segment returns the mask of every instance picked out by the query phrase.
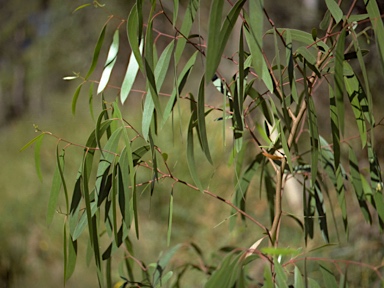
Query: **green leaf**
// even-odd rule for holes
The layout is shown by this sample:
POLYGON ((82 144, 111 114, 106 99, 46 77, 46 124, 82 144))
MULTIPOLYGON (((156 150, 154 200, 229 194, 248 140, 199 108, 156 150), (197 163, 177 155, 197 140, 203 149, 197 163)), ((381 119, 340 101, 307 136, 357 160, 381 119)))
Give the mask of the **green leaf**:
MULTIPOLYGON (((318 161, 318 157, 320 148, 319 143, 319 136, 317 119, 317 115, 312 97, 306 95, 306 98, 308 110, 308 120, 311 139, 311 181, 312 185, 314 185, 316 177, 317 177, 318 161)), ((306 94, 307 94, 307 88, 306 86, 305 88, 306 94)), ((305 82, 305 87, 307 83, 305 82)))
POLYGON ((282 265, 281 265, 277 259, 277 257, 274 257, 274 267, 276 275, 276 283, 278 287, 288 287, 287 280, 287 276, 283 269, 282 265))
POLYGON ((335 64, 334 81, 335 89, 334 87, 336 101, 337 113, 339 121, 339 125, 341 134, 344 135, 344 121, 345 123, 344 114, 344 102, 343 97, 345 89, 344 82, 343 66, 344 58, 345 39, 346 33, 343 29, 340 34, 336 45, 335 58, 335 64))
POLYGON ((301 274, 300 269, 296 266, 295 265, 294 272, 294 287, 304 287, 304 283, 303 278, 301 274))
MULTIPOLYGON (((194 22, 197 10, 199 7, 200 1, 198 0, 192 0, 188 2, 188 6, 181 25, 180 32, 180 33, 184 36, 178 39, 174 54, 175 64, 176 65, 178 64, 185 47, 187 40, 185 37, 189 37, 188 36, 192 27, 193 22, 194 22)), ((177 13, 177 10, 174 10, 174 17, 177 13)), ((175 18, 173 21, 173 25, 175 25, 175 18)), ((179 1, 174 0, 174 3, 179 2, 179 1)), ((175 7, 176 9, 176 4, 175 7)))
POLYGON ((378 6, 377 1, 369 0, 364 0, 366 7, 372 26, 375 33, 376 43, 378 50, 383 70, 384 72, 384 27, 381 14, 379 9, 378 6))
POLYGON ((220 61, 222 55, 232 30, 235 24, 242 7, 246 1, 244 0, 238 0, 225 18, 223 25, 221 25, 221 20, 223 8, 224 1, 220 0, 213 0, 210 11, 209 21, 208 36, 207 50, 206 59, 206 83, 208 84, 211 80, 215 74, 220 61))
POLYGON ((50 225, 53 219, 54 214, 56 210, 56 207, 58 202, 58 198, 61 186, 62 183, 60 170, 63 171, 64 165, 64 150, 63 152, 59 157, 58 152, 58 148, 57 146, 56 153, 57 162, 56 160, 56 166, 53 178, 52 183, 49 200, 48 204, 47 213, 46 219, 47 225, 50 225), (61 167, 63 168, 59 168, 59 166, 61 167))
MULTIPOLYGON (((236 185, 236 190, 232 201, 235 206, 245 211, 245 204, 246 194, 248 190, 250 184, 257 171, 260 164, 263 160, 263 156, 262 154, 258 154, 254 160, 252 162, 247 168, 236 185)), ((233 209, 231 213, 232 215, 235 211, 233 209)))
POLYGON ((339 6, 338 5, 334 0, 325 0, 327 7, 330 12, 336 23, 336 24, 340 22, 341 21, 343 17, 343 13, 339 6))
POLYGON ((174 255, 182 246, 181 244, 177 244, 177 245, 173 247, 170 249, 160 257, 156 264, 156 268, 154 273, 153 276, 153 282, 154 286, 159 285, 157 284, 161 283, 163 276, 163 272, 171 259, 174 255))
POLYGON ((68 255, 65 275, 64 276, 66 281, 71 277, 74 271, 76 266, 77 254, 77 241, 74 241, 72 240, 70 234, 68 237, 68 255))
POLYGON ((236 255, 232 252, 226 256, 220 264, 219 268, 214 271, 212 275, 208 280, 204 287, 207 288, 214 288, 218 287, 225 288, 231 288, 235 284, 238 277, 242 268, 241 258, 243 254, 236 255))
POLYGON ((84 4, 77 7, 72 13, 74 13, 78 11, 79 10, 92 5, 91 3, 86 3, 88 4, 84 4))
POLYGON ((197 113, 198 129, 199 137, 201 141, 201 144, 203 152, 204 152, 207 159, 211 164, 213 164, 209 149, 209 146, 207 136, 205 117, 205 93, 204 76, 203 76, 200 83, 198 98, 197 109, 197 113))
POLYGON ((169 247, 171 239, 172 231, 173 213, 173 187, 170 194, 169 206, 168 215, 168 222, 167 239, 167 246, 169 247))
POLYGON ((264 14, 263 10, 264 0, 252 0, 249 4, 249 10, 253 12, 249 14, 249 20, 248 22, 250 26, 249 28, 245 29, 245 34, 248 45, 251 52, 252 60, 252 67, 255 71, 259 78, 262 79, 268 90, 272 93, 274 89, 271 76, 269 73, 267 65, 264 58, 263 50, 263 28, 264 14))
POLYGON ((141 13, 137 10, 140 8, 136 5, 141 2, 137 0, 137 3, 133 5, 133 6, 128 17, 126 31, 127 29, 127 35, 130 45, 130 46, 141 71, 144 71, 144 67, 142 59, 142 49, 140 48, 143 44, 139 44, 142 36, 141 33, 142 18, 140 19, 138 15, 141 13))
POLYGON ((107 58, 98 87, 97 91, 97 95, 104 91, 109 81, 112 70, 116 62, 117 56, 119 49, 119 30, 116 30, 114 34, 112 43, 111 43, 107 57, 107 58))
POLYGON ((323 277, 324 285, 326 287, 338 287, 338 285, 335 277, 333 271, 332 273, 329 269, 322 265, 320 265, 320 269, 323 277))
POLYGON ((302 46, 296 50, 296 53, 302 55, 308 63, 313 64, 311 65, 316 65, 317 60, 315 55, 310 52, 306 47, 302 46))
POLYGON ((194 150, 193 128, 194 122, 193 124, 195 117, 196 119, 196 111, 193 111, 189 122, 187 138, 187 164, 192 178, 194 182, 201 192, 203 192, 203 188, 199 178, 198 175, 195 161, 194 150))
POLYGON ((77 102, 79 95, 81 91, 81 89, 84 83, 81 83, 76 89, 74 94, 72 98, 72 114, 75 115, 77 102))
POLYGON ((340 131, 339 122, 340 124, 336 103, 336 99, 334 95, 332 87, 329 84, 330 109, 331 126, 332 136, 333 150, 334 152, 332 156, 332 157, 334 161, 334 166, 336 170, 340 163, 340 131))
MULTIPOLYGON (((29 145, 35 142, 34 156, 35 162, 35 168, 40 181, 44 180, 43 179, 41 169, 41 160, 40 153, 43 137, 46 134, 42 134, 40 135, 29 142, 29 145)), ((23 146, 22 150, 25 149, 23 146)))
POLYGON ((117 155, 117 149, 123 127, 119 127, 111 136, 108 140, 104 147, 104 151, 109 151, 109 153, 105 153, 101 155, 96 175, 96 180, 95 185, 96 193, 99 194, 101 190, 101 185, 103 176, 106 170, 110 167, 114 160, 116 156, 111 153, 116 153, 117 155))
POLYGON ((349 151, 349 164, 351 177, 351 181, 362 213, 365 219, 368 223, 372 224, 372 220, 370 212, 366 202, 366 198, 364 193, 362 181, 362 176, 360 173, 359 165, 354 151, 351 148, 349 151))
MULTIPOLYGON (((296 41, 301 43, 307 46, 311 46, 314 47, 313 49, 320 47, 322 51, 329 51, 329 46, 327 45, 322 41, 318 38, 315 40, 317 40, 316 45, 313 45, 314 43, 313 39, 312 34, 301 30, 284 28, 277 28, 278 33, 283 36, 287 39, 287 32, 290 32, 290 35, 293 41, 296 41)), ((273 29, 271 29, 266 32, 266 34, 274 34, 273 29)))
POLYGON ((93 72, 95 69, 98 61, 99 55, 101 50, 105 35, 106 29, 106 25, 104 25, 102 30, 97 41, 97 43, 94 50, 92 62, 90 67, 85 77, 85 80, 87 80, 93 72))
MULTIPOLYGON (((122 85, 121 84, 120 97, 121 103, 124 104, 127 99, 133 85, 135 81, 139 68, 139 64, 134 54, 133 49, 132 52, 130 56, 128 65, 127 69, 122 85)), ((142 53, 143 46, 143 42, 142 41, 138 50, 142 53)))
POLYGON ((168 101, 166 107, 165 106, 162 122, 162 126, 163 126, 171 113, 175 104, 177 99, 176 97, 181 93, 185 83, 187 82, 188 76, 189 76, 196 61, 196 58, 198 54, 197 50, 189 59, 185 65, 183 69, 179 75, 177 80, 177 84, 173 89, 171 96, 168 101))
MULTIPOLYGON (((364 117, 364 110, 368 112, 369 108, 366 95, 358 79, 354 73, 353 75, 349 76, 344 76, 344 80, 346 89, 356 121, 358 127, 360 139, 361 139, 362 147, 363 148, 367 145, 367 129, 364 117)), ((344 62, 344 65, 350 65, 346 62, 344 62)))
POLYGON ((89 87, 89 108, 92 119, 93 120, 94 120, 94 116, 93 101, 93 93, 94 93, 93 91, 94 83, 91 83, 89 87))
POLYGON ((24 151, 25 150, 30 146, 37 141, 38 141, 40 140, 41 142, 40 138, 43 138, 45 134, 43 133, 39 134, 39 135, 35 137, 23 146, 20 150, 20 152, 24 151))

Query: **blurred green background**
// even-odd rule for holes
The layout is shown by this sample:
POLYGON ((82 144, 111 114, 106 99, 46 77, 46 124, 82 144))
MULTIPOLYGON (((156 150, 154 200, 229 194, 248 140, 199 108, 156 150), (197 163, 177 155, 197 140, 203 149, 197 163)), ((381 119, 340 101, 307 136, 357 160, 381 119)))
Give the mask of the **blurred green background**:
MULTIPOLYGON (((0 141, 1 145, 0 156, 2 160, 0 179, 1 186, 0 223, 0 287, 56 287, 63 284, 62 232, 63 228, 63 218, 56 215, 52 224, 48 228, 45 218, 50 188, 55 162, 55 139, 46 137, 41 150, 43 182, 39 181, 35 168, 33 147, 19 153, 20 148, 36 135, 33 125, 76 143, 84 143, 94 124, 88 111, 87 95, 80 96, 76 116, 71 115, 71 102, 76 83, 66 82, 61 79, 75 72, 85 73, 90 64, 95 43, 102 26, 111 14, 126 18, 133 1, 110 1, 105 9, 91 7, 72 13, 76 7, 87 2, 77 1, 26 1, 18 0, 10 1, 0 0, 0 141)), ((185 196, 175 196, 175 201, 181 201, 182 205, 175 204, 175 222, 173 243, 179 241, 195 241, 204 248, 215 249, 227 245, 251 245, 257 238, 244 227, 233 234, 228 233, 227 223, 214 227, 229 216, 229 209, 196 193, 185 192, 185 196), (184 229, 189 225, 197 229, 184 229)), ((267 10, 277 26, 304 29, 308 31, 321 19, 324 9, 324 1, 265 1, 267 10)), ((154 196, 151 209, 148 195, 143 193, 142 210, 142 220, 145 224, 141 234, 147 237, 157 236, 156 242, 148 242, 142 246, 141 257, 155 261, 160 251, 166 247, 167 197, 154 196)), ((365 237, 358 237, 359 231, 350 234, 360 240, 344 251, 346 258, 355 255, 357 250, 364 250, 373 262, 380 262, 383 253, 373 253, 384 247, 379 235, 362 226, 365 237)), ((67 283, 67 287, 97 287, 96 276, 93 268, 85 266, 85 248, 80 246, 79 263, 74 275, 67 283)), ((213 191, 226 190, 227 182, 233 180, 220 165, 228 165, 220 158, 220 153, 229 148, 218 144, 216 152, 216 172, 211 181, 213 191)), ((383 88, 382 74, 376 72, 374 52, 366 58, 370 65, 373 88, 378 91, 383 88)), ((79 163, 76 158, 82 152, 72 148, 66 170, 75 173, 79 163)), ((255 214, 259 217, 266 214, 266 203, 259 200, 259 206, 255 214)), ((208 18, 203 16, 208 12, 209 0, 202 4, 201 21, 208 18)), ((376 97, 377 110, 382 116, 383 97, 376 97)), ((110 37, 108 35, 100 59, 104 59, 110 37)), ((165 183, 157 189, 169 192, 169 186, 165 183)), ((376 151, 381 159, 384 155, 384 149, 376 151)), ((188 177, 188 170, 184 164, 185 171, 179 172, 188 177)), ((384 138, 379 134, 376 140, 379 144, 384 138)), ((95 99, 95 107, 100 105, 100 99, 95 99)), ((361 218, 356 217, 356 225, 360 225, 361 218)), ((165 141, 171 135, 162 135, 165 141)), ((122 62, 120 69, 126 69, 122 62)), ((298 232, 298 238, 303 236, 298 232)))

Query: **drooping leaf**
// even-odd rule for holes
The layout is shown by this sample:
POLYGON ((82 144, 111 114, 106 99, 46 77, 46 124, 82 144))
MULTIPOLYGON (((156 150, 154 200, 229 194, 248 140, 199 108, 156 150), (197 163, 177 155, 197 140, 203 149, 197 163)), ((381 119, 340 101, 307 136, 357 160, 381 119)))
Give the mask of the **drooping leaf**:
POLYGON ((192 178, 194 182, 201 192, 203 192, 203 188, 200 180, 198 175, 195 161, 194 148, 193 129, 194 123, 193 123, 196 118, 196 111, 193 111, 190 119, 188 127, 187 142, 187 162, 190 173, 192 178))
POLYGON ((354 151, 351 148, 349 151, 349 164, 350 168, 351 180, 361 211, 365 219, 368 223, 372 224, 372 220, 371 216, 366 200, 367 200, 364 193, 362 181, 362 176, 360 173, 359 165, 354 151))
POLYGON ((213 0, 210 11, 208 34, 208 39, 206 57, 207 60, 206 65, 206 74, 205 72, 206 80, 206 84, 208 84, 216 73, 216 70, 220 62, 221 57, 225 48, 231 32, 235 24, 239 14, 246 0, 238 0, 226 17, 224 21, 223 25, 221 25, 221 20, 223 8, 224 1, 220 0, 213 0))
POLYGON ((69 238, 67 242, 68 244, 68 255, 66 269, 64 277, 66 282, 70 277, 71 277, 74 271, 76 266, 77 254, 77 243, 76 239, 75 241, 72 240, 70 235, 67 237, 69 238))
POLYGON ((336 45, 335 58, 334 84, 334 90, 336 101, 336 105, 339 122, 340 132, 343 136, 344 132, 344 99, 343 101, 345 88, 344 81, 344 75, 343 71, 344 63, 343 65, 344 59, 345 41, 346 33, 343 29, 340 34, 336 45))
POLYGON ((264 58, 263 50, 263 27, 264 15, 263 10, 264 0, 252 0, 249 4, 249 10, 252 11, 249 15, 249 20, 248 22, 250 26, 249 28, 244 30, 247 42, 251 52, 252 60, 252 67, 255 71, 258 76, 264 83, 270 92, 272 93, 274 89, 271 76, 269 73, 267 65, 264 58))
POLYGON ((177 96, 181 93, 193 67, 196 61, 196 58, 198 54, 197 50, 189 59, 180 73, 177 80, 177 85, 174 87, 171 95, 164 110, 164 112, 162 122, 162 126, 163 126, 171 113, 175 104, 177 100, 177 96))
POLYGON ((212 159, 210 153, 208 141, 207 136, 206 126, 205 115, 205 93, 204 76, 203 76, 200 83, 198 98, 197 109, 197 115, 198 127, 199 139, 201 140, 201 144, 203 152, 204 152, 207 159, 212 165, 212 159))
POLYGON ((95 69, 98 61, 99 55, 101 50, 105 35, 106 29, 106 25, 104 25, 102 30, 97 41, 97 43, 94 50, 92 62, 90 67, 85 77, 86 81, 89 78, 95 69))
POLYGON ((377 1, 364 0, 366 7, 372 26, 375 33, 376 43, 380 58, 383 70, 382 73, 384 70, 384 25, 383 23, 381 14, 378 6, 377 1))
MULTIPOLYGON (((174 54, 175 64, 176 65, 178 64, 185 47, 187 40, 185 37, 188 37, 194 21, 197 10, 199 7, 200 1, 198 0, 192 0, 188 2, 188 6, 184 17, 182 23, 180 30, 180 32, 183 36, 177 42, 177 43, 174 54)), ((177 14, 177 11, 175 10, 173 15, 177 14)), ((173 24, 175 25, 175 20, 174 18, 173 24)), ((174 3, 179 2, 175 0, 174 3)))
POLYGON ((337 169, 340 163, 340 133, 339 122, 340 124, 336 103, 336 99, 333 90, 333 89, 329 84, 330 109, 331 127, 332 134, 333 152, 334 167, 337 169))
MULTIPOLYGON (((139 68, 139 64, 134 54, 133 49, 132 52, 129 58, 129 60, 125 76, 123 82, 121 86, 120 95, 120 100, 123 105, 127 99, 133 85, 135 81, 139 68)), ((143 45, 143 41, 142 41, 139 48, 140 53, 142 54, 143 45)))
MULTIPOLYGON (((56 207, 58 202, 59 194, 62 183, 61 171, 65 170, 64 169, 64 149, 61 155, 58 154, 58 148, 57 146, 56 153, 56 166, 52 182, 51 190, 48 204, 47 213, 46 219, 47 225, 50 225, 53 219, 54 214, 56 210, 56 207)), ((65 181, 64 184, 65 186, 65 181)))
MULTIPOLYGON (((351 105, 356 121, 359 132, 360 140, 361 138, 362 148, 366 147, 367 140, 367 129, 364 116, 364 111, 369 111, 367 97, 362 87, 355 74, 349 76, 344 76, 344 80, 346 89, 351 105)), ((350 65, 345 62, 344 65, 350 65)))
POLYGON ((170 195, 169 205, 168 214, 168 221, 167 238, 167 246, 169 247, 171 239, 172 232, 173 214, 173 190, 172 188, 170 195))
POLYGON ((72 98, 72 114, 75 115, 77 102, 79 95, 81 91, 81 89, 84 83, 81 83, 76 89, 74 94, 72 98))
POLYGON ((142 18, 139 17, 140 13, 138 5, 141 1, 137 1, 137 3, 133 5, 133 6, 128 17, 127 24, 127 35, 132 52, 141 71, 144 72, 144 67, 142 59, 142 49, 139 47, 143 47, 143 43, 140 42, 142 36, 141 34, 142 18))
MULTIPOLYGON (((41 160, 40 153, 42 142, 43 139, 45 134, 42 134, 38 136, 31 141, 30 140, 29 145, 35 142, 34 152, 35 168, 40 181, 44 180, 43 179, 42 173, 41 170, 41 160)), ((22 150, 24 149, 26 148, 22 148, 22 150)))
POLYGON ((102 74, 98 87, 97 91, 97 95, 103 92, 109 81, 112 70, 116 62, 117 56, 119 49, 119 30, 116 30, 114 34, 112 43, 111 43, 107 57, 102 74))

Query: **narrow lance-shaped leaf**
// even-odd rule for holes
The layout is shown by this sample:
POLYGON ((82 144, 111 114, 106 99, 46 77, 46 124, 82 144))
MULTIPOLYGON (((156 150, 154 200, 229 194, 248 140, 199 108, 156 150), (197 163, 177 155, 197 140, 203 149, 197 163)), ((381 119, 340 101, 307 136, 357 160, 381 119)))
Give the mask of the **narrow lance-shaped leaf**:
MULTIPOLYGON (((138 63, 133 51, 132 52, 130 56, 128 65, 121 88, 120 93, 120 100, 123 105, 127 99, 133 85, 135 81, 139 68, 139 63, 138 63)), ((143 44, 143 40, 140 45, 139 50, 142 54, 143 44)))
MULTIPOLYGON (((154 74, 154 78, 156 89, 161 89, 161 88, 166 77, 170 62, 174 46, 174 40, 168 44, 168 45, 164 50, 157 63, 154 74)), ((142 133, 145 139, 147 139, 149 132, 150 126, 152 121, 153 113, 155 108, 155 104, 152 97, 153 89, 149 89, 145 100, 142 119, 142 133)))
POLYGON ((41 169, 41 160, 40 153, 43 137, 46 134, 42 134, 34 139, 33 139, 35 143, 34 155, 35 163, 35 168, 40 181, 44 180, 43 179, 41 169))
MULTIPOLYGON (((318 157, 320 148, 319 145, 319 136, 318 129, 317 116, 314 104, 312 97, 308 94, 308 90, 307 81, 304 81, 305 85, 304 86, 308 111, 308 121, 311 139, 311 182, 312 188, 315 183, 317 175, 318 165, 318 157)), ((305 68, 304 70, 304 76, 305 74, 305 68)))
POLYGON ((326 212, 324 204, 324 200, 320 185, 318 181, 316 181, 315 186, 313 191, 316 204, 316 209, 318 214, 319 220, 319 226, 323 237, 326 242, 329 243, 329 236, 327 222, 326 212))
POLYGON ((335 171, 338 167, 340 163, 340 137, 339 118, 336 103, 336 99, 333 90, 333 89, 329 84, 330 109, 331 126, 332 136, 333 150, 334 154, 333 159, 334 161, 333 166, 334 164, 334 169, 335 171))
POLYGON ((169 206, 168 213, 168 222, 167 239, 167 246, 169 247, 171 239, 172 232, 173 214, 173 200, 174 202, 173 195, 173 187, 170 194, 169 206))
POLYGON ((62 183, 63 183, 64 188, 65 192, 67 208, 66 210, 69 212, 68 209, 69 209, 68 204, 68 197, 66 189, 66 185, 65 180, 62 174, 64 170, 64 159, 65 151, 64 149, 61 155, 59 155, 58 146, 56 149, 56 168, 54 173, 50 195, 48 205, 46 221, 47 221, 47 225, 50 225, 53 219, 54 214, 56 210, 56 207, 58 202, 59 194, 62 183))
POLYGON ((339 125, 341 134, 344 134, 344 121, 345 123, 344 114, 344 100, 343 100, 345 88, 344 84, 343 69, 345 41, 346 33, 344 29, 340 33, 336 46, 335 57, 335 68, 334 77, 335 93, 337 112, 338 117, 339 121, 339 125))
POLYGON ((265 61, 263 51, 263 28, 264 14, 263 10, 264 0, 251 0, 249 4, 249 10, 252 11, 249 15, 249 20, 248 22, 250 26, 245 32, 246 39, 251 52, 252 60, 252 67, 255 71, 259 78, 262 79, 268 90, 272 93, 274 89, 273 86, 272 79, 269 73, 268 68, 265 61))
POLYGON ((210 12, 208 28, 208 36, 206 57, 207 61, 206 62, 206 83, 209 83, 214 75, 221 58, 220 47, 218 47, 220 43, 221 18, 223 9, 224 1, 218 0, 213 0, 211 3, 211 7, 210 12))
POLYGON ((177 82, 177 86, 174 87, 171 95, 164 110, 162 125, 164 125, 169 116, 172 111, 177 98, 176 98, 181 92, 194 65, 198 54, 197 50, 189 59, 181 72, 178 76, 177 82))
POLYGON ((187 138, 187 162, 191 176, 194 182, 201 192, 203 192, 203 188, 197 173, 196 162, 195 164, 194 147, 193 131, 194 123, 193 124, 195 118, 196 120, 196 111, 193 111, 189 122, 187 138))
POLYGON ((372 26, 375 33, 376 43, 378 50, 383 70, 382 72, 384 72, 384 26, 381 14, 378 6, 377 1, 369 0, 364 0, 366 7, 372 26))
POLYGON ((75 115, 77 102, 79 96, 81 91, 81 89, 84 83, 81 83, 76 89, 72 98, 72 114, 75 115))
MULTIPOLYGON (((362 87, 359 81, 354 73, 352 75, 344 76, 344 80, 346 89, 356 121, 362 145, 362 148, 364 148, 367 142, 367 131, 362 104, 364 105, 364 109, 368 110, 367 99, 362 87)), ((350 66, 346 61, 344 64, 350 66)))
POLYGON ((211 164, 213 163, 212 160, 210 153, 208 141, 207 136, 206 126, 205 115, 205 93, 204 76, 203 76, 200 83, 198 99, 197 108, 198 131, 201 141, 202 150, 204 151, 206 157, 211 164))
POLYGON ((85 77, 86 81, 95 69, 97 64, 100 52, 104 39, 106 30, 106 26, 105 24, 101 32, 97 41, 97 43, 94 50, 93 57, 92 61, 91 66, 88 71, 85 77))
POLYGON ((113 40, 109 49, 106 62, 105 63, 103 72, 98 86, 97 93, 99 95, 102 91, 103 92, 109 81, 112 70, 116 62, 118 52, 119 48, 119 30, 116 30, 113 37, 113 40))
POLYGON ((354 151, 351 148, 349 151, 349 164, 350 168, 351 180, 361 211, 365 219, 368 223, 372 224, 372 220, 370 212, 367 204, 367 200, 364 193, 363 186, 361 178, 362 176, 360 173, 359 165, 354 151))
POLYGON ((242 7, 246 1, 244 0, 238 0, 226 17, 222 26, 221 25, 221 19, 223 8, 224 1, 220 0, 213 0, 211 7, 209 20, 208 38, 206 60, 207 58, 206 67, 206 83, 208 84, 216 73, 216 70, 220 62, 221 57, 225 48, 231 32, 235 24, 242 7))
POLYGON ((140 48, 141 47, 143 47, 143 43, 139 44, 139 40, 140 41, 142 36, 141 35, 140 31, 142 30, 140 28, 141 24, 138 15, 139 15, 137 3, 142 2, 138 0, 136 4, 134 4, 128 17, 126 31, 127 29, 127 35, 133 55, 135 56, 136 62, 138 65, 141 71, 144 72, 144 67, 142 59, 142 52, 140 48))
MULTIPOLYGON (((193 23, 194 21, 197 10, 199 7, 200 1, 198 0, 188 1, 188 6, 184 17, 182 23, 180 30, 181 34, 184 36, 178 39, 176 47, 174 54, 175 64, 176 65, 178 64, 185 47, 187 41, 184 37, 188 37, 193 23)), ((174 17, 176 13, 177 15, 177 10, 174 10, 174 17)), ((175 19, 172 21, 174 21, 173 25, 175 25, 175 19)), ((175 0, 174 3, 178 2, 180 2, 175 0)), ((175 3, 175 7, 176 9, 176 5, 175 3)))
POLYGON ((70 235, 68 235, 68 254, 66 271, 64 276, 67 281, 72 275, 74 271, 76 266, 77 254, 77 243, 76 239, 75 241, 72 240, 70 235))

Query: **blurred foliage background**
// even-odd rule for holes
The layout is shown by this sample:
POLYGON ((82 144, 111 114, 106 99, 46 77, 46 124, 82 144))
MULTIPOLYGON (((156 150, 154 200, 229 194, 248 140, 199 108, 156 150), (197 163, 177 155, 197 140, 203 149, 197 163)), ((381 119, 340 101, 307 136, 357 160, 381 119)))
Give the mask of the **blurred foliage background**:
MULTIPOLYGON (((26 1, 18 0, 10 1, 0 0, 0 116, 1 170, 0 239, 0 287, 55 287, 63 284, 62 235, 62 218, 55 216, 53 223, 48 228, 45 222, 46 210, 55 161, 55 140, 43 141, 42 156, 43 182, 39 181, 35 171, 33 148, 20 153, 19 149, 35 135, 33 124, 38 124, 40 129, 52 132, 75 143, 84 143, 93 124, 87 108, 87 99, 80 97, 76 117, 70 113, 71 99, 77 83, 62 81, 63 77, 79 71, 86 71, 90 63, 95 43, 102 26, 111 14, 126 18, 133 1, 115 1, 107 3, 107 9, 89 7, 74 13, 75 8, 87 2, 81 1, 54 1, 46 0, 26 1)), ((174 198, 183 203, 174 207, 174 243, 181 241, 197 241, 199 246, 215 250, 226 245, 239 245, 239 239, 246 245, 252 244, 253 235, 246 233, 239 235, 228 234, 228 239, 218 239, 228 229, 226 223, 219 225, 229 214, 229 210, 213 203, 200 195, 194 196, 186 191, 174 198), (184 229, 188 225, 197 229, 184 229)), ((265 1, 267 10, 277 26, 303 29, 309 32, 323 17, 325 5, 323 0, 265 1)), ((166 232, 164 226, 167 220, 167 204, 157 193, 150 203, 148 194, 143 191, 142 214, 141 222, 146 221, 142 233, 144 237, 156 238, 158 247, 151 246, 150 242, 142 247, 141 259, 154 261, 161 249, 165 248, 166 232)), ((362 229, 351 229, 350 241, 358 240, 353 245, 339 251, 345 259, 356 255, 357 251, 365 251, 358 260, 379 263, 383 256, 384 241, 356 216, 355 225, 362 229)), ((84 258, 86 248, 80 247, 79 262, 74 274, 66 287, 95 287, 97 282, 93 268, 87 268, 84 258)), ((381 94, 384 83, 378 76, 375 50, 366 57, 372 82, 374 99, 379 117, 383 115, 383 98, 381 94)), ((232 178, 221 174, 220 165, 227 165, 222 159, 217 165, 217 171, 211 182, 216 190, 224 189, 232 178)), ((200 21, 206 21, 210 2, 206 0, 202 6, 200 21)), ((67 173, 76 172, 79 162, 67 163, 67 173)), ((255 214, 265 215, 267 205, 261 201, 255 214)), ((377 133, 376 142, 383 143, 384 133, 377 133)), ((218 145, 216 160, 220 159, 220 149, 229 149, 218 145)), ((376 151, 382 161, 384 156, 384 148, 376 151)), ((74 159, 83 151, 74 151, 70 159, 74 159)), ((116 81, 121 81, 122 74, 115 73, 116 81)), ((100 57, 105 58, 106 50, 105 46, 100 57)), ((358 9, 364 9, 362 0, 358 9)), ((95 108, 101 99, 95 99, 95 108)), ((162 185, 158 185, 158 192, 162 190, 162 185)), ((378 1, 383 8, 384 1, 378 1)), ((185 166, 185 176, 189 172, 185 166)), ((216 255, 206 255, 215 259, 216 255)), ((185 7, 187 1, 181 1, 185 7)), ((323 121, 328 121, 325 114, 323 121)), ((165 134, 164 139, 171 139, 165 134)), ((298 239, 303 238, 299 232, 298 239)), ((121 71, 126 68, 122 64, 121 71)))

